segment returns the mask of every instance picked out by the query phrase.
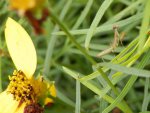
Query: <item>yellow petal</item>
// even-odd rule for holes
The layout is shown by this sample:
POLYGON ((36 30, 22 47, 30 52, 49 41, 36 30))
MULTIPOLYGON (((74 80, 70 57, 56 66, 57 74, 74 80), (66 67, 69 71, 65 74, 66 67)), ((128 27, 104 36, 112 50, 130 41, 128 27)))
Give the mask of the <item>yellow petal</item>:
POLYGON ((50 104, 54 102, 53 99, 49 98, 46 98, 44 104, 45 105, 46 105, 50 104))
MULTIPOLYGON (((16 113, 16 112, 16 111, 18 108, 19 102, 14 100, 13 97, 13 95, 7 93, 7 91, 5 91, 1 93, 0 96, 0 113, 16 113)), ((24 109, 21 110, 23 111, 18 112, 17 113, 23 113, 23 112, 24 109)), ((22 108, 25 108, 24 107, 23 105, 22 108)))
POLYGON ((16 109, 15 113, 24 113, 24 109, 26 105, 25 104, 24 102, 20 107, 16 109))
MULTIPOLYGON (((52 83, 49 88, 50 94, 51 96, 56 97, 56 89, 54 83, 52 83)), ((54 102, 55 101, 51 98, 47 97, 45 100, 44 104, 46 105, 54 102)))
POLYGON ((12 0, 8 1, 10 2, 10 7, 14 9, 21 10, 25 11, 30 9, 34 7, 35 7, 36 1, 37 0, 22 0, 24 1, 20 0, 12 0))
POLYGON ((37 62, 37 58, 35 49, 32 41, 30 37, 27 33, 22 26, 12 19, 10 18, 8 18, 6 24, 5 34, 6 42, 10 55, 15 65, 18 70, 22 70, 28 78, 31 78, 35 71, 37 62))
POLYGON ((56 89, 54 84, 53 83, 50 87, 50 94, 54 97, 56 97, 56 89))
POLYGON ((23 12, 20 14, 23 14, 27 11, 35 11, 39 9, 42 9, 43 5, 44 7, 45 0, 9 0, 9 2, 10 8, 14 9, 20 12, 23 12))

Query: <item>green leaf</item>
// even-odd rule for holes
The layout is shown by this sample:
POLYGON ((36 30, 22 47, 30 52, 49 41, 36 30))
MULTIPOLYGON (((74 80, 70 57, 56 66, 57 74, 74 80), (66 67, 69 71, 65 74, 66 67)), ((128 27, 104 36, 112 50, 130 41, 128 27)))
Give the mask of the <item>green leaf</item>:
POLYGON ((111 4, 113 1, 114 0, 105 0, 100 7, 95 17, 96 18, 94 18, 89 30, 88 31, 85 42, 85 48, 88 49, 90 42, 91 39, 96 29, 96 28, 98 25, 105 12, 111 4))
POLYGON ((150 71, 136 68, 132 67, 128 67, 120 65, 121 64, 115 64, 110 62, 108 63, 102 63, 98 64, 101 66, 105 66, 116 71, 118 71, 126 74, 131 75, 142 77, 150 77, 150 71))

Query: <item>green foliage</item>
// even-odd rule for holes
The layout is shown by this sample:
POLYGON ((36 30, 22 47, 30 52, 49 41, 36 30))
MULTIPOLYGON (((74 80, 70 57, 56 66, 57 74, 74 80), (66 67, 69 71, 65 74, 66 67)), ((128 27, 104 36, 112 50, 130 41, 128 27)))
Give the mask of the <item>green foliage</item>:
POLYGON ((9 17, 13 18, 23 25, 32 38, 36 48, 38 58, 38 62, 36 74, 41 73, 49 80, 54 80, 57 90, 57 97, 54 104, 50 107, 46 109, 46 113, 110 113, 108 112, 115 113, 115 109, 116 107, 124 113, 149 113, 150 109, 150 91, 149 93, 150 85, 149 77, 150 61, 149 41, 147 33, 149 29, 150 15, 149 10, 150 4, 150 0, 51 0, 47 1, 46 7, 50 11, 50 15, 44 22, 42 26, 44 30, 44 34, 36 35, 33 31, 33 27, 29 22, 26 17, 22 16, 23 17, 18 16, 16 12, 12 10, 8 10, 8 1, 1 0, 0 5, 1 12, 0 15, 0 59, 0 91, 4 90, 9 82, 7 74, 8 75, 13 72, 14 67, 9 55, 1 55, 1 50, 7 54, 7 50, 4 37, 5 20, 9 17), (114 34, 113 27, 114 25, 118 26, 118 33, 125 32, 124 40, 111 52, 99 58, 95 55, 111 47, 110 43, 114 41, 114 34))

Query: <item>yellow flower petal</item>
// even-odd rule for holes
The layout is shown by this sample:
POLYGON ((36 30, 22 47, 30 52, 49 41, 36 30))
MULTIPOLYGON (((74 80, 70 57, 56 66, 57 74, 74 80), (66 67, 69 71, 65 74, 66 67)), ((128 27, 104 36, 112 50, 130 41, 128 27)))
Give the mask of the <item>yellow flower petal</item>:
POLYGON ((54 97, 56 97, 56 89, 54 84, 51 85, 49 91, 50 89, 50 94, 54 97))
POLYGON ((31 78, 32 76, 35 71, 37 62, 37 58, 35 49, 32 41, 30 37, 27 33, 23 28, 22 26, 17 23, 17 22, 10 18, 9 17, 6 23, 5 36, 8 49, 11 57, 15 65, 18 70, 22 70, 28 78, 31 78))
POLYGON ((37 0, 22 0, 24 1, 20 0, 10 0, 10 7, 14 9, 15 9, 19 10, 17 9, 24 11, 25 11, 34 7, 35 7, 36 1, 37 0))
POLYGON ((23 15, 25 12, 30 10, 31 11, 37 11, 38 9, 42 9, 43 5, 44 7, 45 0, 11 0, 9 1, 10 7, 11 8, 16 10, 19 11, 19 14, 23 15))
POLYGON ((54 102, 53 99, 49 98, 46 98, 44 104, 45 105, 50 104, 54 102))
MULTIPOLYGON (((56 89, 54 84, 55 83, 51 84, 49 88, 50 94, 51 96, 56 97, 57 93, 56 95, 56 89)), ((45 100, 44 104, 46 105, 54 102, 55 101, 51 98, 47 97, 45 100)))
POLYGON ((14 112, 17 113, 24 113, 24 109, 26 105, 25 104, 24 102, 19 108, 16 108, 18 109, 14 112))
MULTIPOLYGON (((5 91, 0 94, 0 113, 16 113, 16 109, 18 111, 17 109, 20 109, 20 108, 18 108, 19 102, 18 101, 16 101, 13 99, 13 95, 12 94, 8 94, 7 91, 5 91)), ((19 112, 17 112, 17 113, 23 113, 23 111, 25 109, 19 110, 19 112)), ((24 108, 25 106, 22 105, 19 107, 24 108)))

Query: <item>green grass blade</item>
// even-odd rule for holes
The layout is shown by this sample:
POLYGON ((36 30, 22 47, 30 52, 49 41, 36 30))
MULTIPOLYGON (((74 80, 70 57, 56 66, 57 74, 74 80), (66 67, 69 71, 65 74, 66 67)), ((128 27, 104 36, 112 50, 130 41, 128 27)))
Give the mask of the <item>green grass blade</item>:
POLYGON ((150 71, 136 68, 132 67, 128 67, 120 65, 121 64, 116 64, 112 63, 108 62, 110 63, 100 63, 100 66, 105 66, 109 68, 118 72, 120 72, 130 75, 134 75, 140 77, 150 77, 150 71))
POLYGON ((118 13, 116 14, 118 15, 116 15, 106 22, 105 24, 112 23, 116 22, 117 21, 124 17, 126 15, 130 13, 130 11, 138 7, 138 5, 144 1, 145 0, 137 0, 139 1, 134 2, 131 4, 126 8, 118 13))
POLYGON ((85 7, 77 21, 73 27, 73 29, 75 29, 79 27, 84 20, 88 13, 93 3, 93 0, 88 0, 86 7, 85 7))
POLYGON ((148 1, 145 1, 145 6, 144 13, 143 17, 142 24, 140 31, 139 38, 139 51, 142 49, 145 43, 146 39, 147 31, 149 26, 150 20, 150 15, 149 10, 150 4, 150 0, 146 0, 148 1))
POLYGON ((99 113, 103 113, 102 112, 108 105, 108 104, 104 99, 100 99, 100 100, 99 113))
POLYGON ((94 18, 89 30, 88 31, 85 41, 85 48, 88 49, 89 47, 90 41, 96 29, 96 28, 98 25, 105 12, 111 4, 113 1, 114 0, 105 0, 100 7, 95 17, 96 18, 94 18))
POLYGON ((142 105, 142 111, 147 111, 149 102, 150 101, 149 90, 148 92, 149 88, 150 82, 149 78, 146 78, 145 82, 144 93, 144 97, 142 105))
POLYGON ((80 87, 80 83, 77 79, 76 81, 76 102, 75 113, 80 113, 81 99, 80 87))
MULTIPOLYGON (((133 15, 133 16, 123 20, 116 22, 112 24, 106 24, 105 26, 105 24, 98 27, 96 29, 94 33, 94 35, 97 34, 102 34, 107 33, 113 30, 114 29, 112 29, 114 25, 118 25, 120 29, 121 28, 125 26, 129 25, 135 22, 137 22, 141 20, 143 15, 142 13, 138 13, 140 14, 133 15)), ((70 30, 69 32, 73 35, 83 35, 88 33, 89 29, 79 29, 77 30, 70 30)), ((67 35, 62 31, 58 31, 60 32, 55 32, 51 34, 55 35, 67 35)))

